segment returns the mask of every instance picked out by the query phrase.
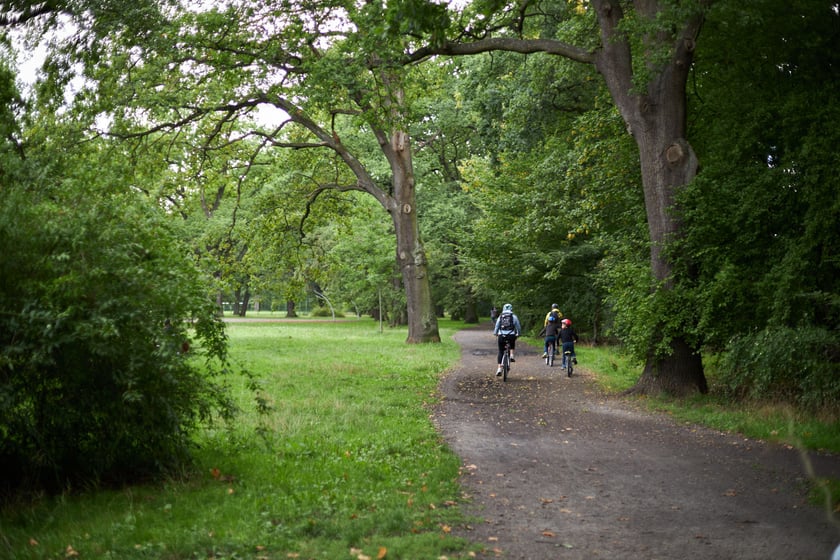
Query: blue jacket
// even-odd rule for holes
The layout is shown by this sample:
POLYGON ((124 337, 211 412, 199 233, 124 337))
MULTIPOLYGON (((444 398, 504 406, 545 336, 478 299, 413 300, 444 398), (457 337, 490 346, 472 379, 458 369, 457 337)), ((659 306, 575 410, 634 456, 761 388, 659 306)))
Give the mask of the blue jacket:
POLYGON ((494 329, 494 335, 510 335, 512 334, 518 337, 521 332, 521 325, 519 320, 517 316, 511 312, 509 314, 513 315, 514 327, 515 330, 500 330, 501 317, 507 312, 503 312, 499 317, 496 322, 494 329))

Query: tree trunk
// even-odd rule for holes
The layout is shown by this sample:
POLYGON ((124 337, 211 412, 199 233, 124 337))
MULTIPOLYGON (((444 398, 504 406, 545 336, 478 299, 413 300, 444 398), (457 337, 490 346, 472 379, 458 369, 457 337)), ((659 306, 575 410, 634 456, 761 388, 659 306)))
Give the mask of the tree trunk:
POLYGON ((416 196, 410 140, 407 133, 400 131, 391 134, 391 148, 389 160, 392 171, 392 181, 394 192, 394 205, 389 210, 393 220, 397 241, 397 261, 400 268, 407 301, 408 343, 440 342, 439 330, 432 297, 425 250, 421 242, 416 209, 416 196))
POLYGON ((471 297, 466 303, 465 308, 464 318, 464 322, 468 324, 475 324, 479 323, 479 316, 476 303, 471 297))
POLYGON ((296 303, 292 300, 287 300, 286 305, 286 318, 297 318, 298 316, 296 312, 296 303))
MULTIPOLYGON (((677 190, 694 179, 698 169, 697 158, 686 138, 686 83, 694 48, 694 42, 702 21, 699 14, 686 21, 681 31, 671 35, 659 34, 646 37, 651 50, 666 47, 674 48, 670 60, 659 68, 653 68, 645 93, 634 93, 632 55, 629 43, 619 26, 624 16, 620 3, 609 0, 594 0, 593 4, 596 8, 602 35, 602 48, 597 55, 596 67, 602 75, 639 150, 646 211, 651 245, 650 263, 659 290, 671 290, 674 285, 672 265, 662 252, 666 244, 681 232, 681 220, 674 203, 677 190)), ((682 395, 707 390, 699 349, 690 347, 684 337, 676 336, 669 341, 670 354, 662 356, 650 349, 643 374, 632 391, 647 393, 665 392, 682 395)), ((659 2, 636 2, 638 16, 653 19, 661 9, 659 2)))

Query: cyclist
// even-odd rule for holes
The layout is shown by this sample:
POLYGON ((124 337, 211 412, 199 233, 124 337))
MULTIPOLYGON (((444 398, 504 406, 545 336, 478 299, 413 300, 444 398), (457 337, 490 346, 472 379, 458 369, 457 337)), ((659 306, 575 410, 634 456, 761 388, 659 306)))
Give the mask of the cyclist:
POLYGON ((576 356, 574 346, 578 339, 577 335, 572 327, 572 322, 568 319, 562 319, 561 324, 561 328, 558 335, 559 340, 562 342, 562 348, 561 353, 562 357, 561 367, 566 367, 566 358, 565 353, 568 349, 571 352, 570 357, 573 364, 577 364, 576 356))
POLYGON ((544 329, 544 352, 542 356, 543 358, 547 357, 549 344, 554 344, 556 353, 558 349, 557 347, 558 333, 561 327, 560 322, 555 316, 551 315, 547 318, 547 323, 544 329))
POLYGON ((544 326, 548 326, 549 320, 550 317, 554 317, 556 321, 560 321, 563 315, 560 311, 557 303, 553 303, 550 310, 547 314, 544 321, 544 326))
POLYGON ((510 361, 514 363, 514 351, 516 338, 521 334, 521 325, 519 319, 513 312, 511 303, 508 303, 503 306, 503 310, 496 322, 493 334, 497 336, 498 346, 497 370, 496 375, 501 376, 502 372, 501 367, 506 341, 510 346, 510 361))

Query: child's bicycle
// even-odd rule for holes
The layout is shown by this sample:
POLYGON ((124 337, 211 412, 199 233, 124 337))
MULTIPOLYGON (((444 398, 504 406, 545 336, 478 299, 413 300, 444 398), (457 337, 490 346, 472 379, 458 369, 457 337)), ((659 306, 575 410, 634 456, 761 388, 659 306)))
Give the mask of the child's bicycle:
POLYGON ((563 364, 566 369, 568 377, 572 377, 574 366, 573 352, 570 350, 564 350, 564 357, 563 364))
POLYGON ((547 344, 547 351, 545 357, 545 362, 549 367, 553 366, 556 350, 556 342, 552 341, 547 344))

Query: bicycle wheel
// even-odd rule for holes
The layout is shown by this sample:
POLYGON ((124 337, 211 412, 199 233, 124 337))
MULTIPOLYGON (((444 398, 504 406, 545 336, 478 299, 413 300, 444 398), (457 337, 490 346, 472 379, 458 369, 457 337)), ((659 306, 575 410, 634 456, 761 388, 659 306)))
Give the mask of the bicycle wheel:
POLYGON ((554 360, 555 356, 555 345, 552 343, 550 343, 547 355, 547 358, 546 362, 549 367, 553 367, 554 360))
POLYGON ((567 377, 571 377, 573 373, 573 362, 571 352, 567 352, 566 351, 565 356, 567 371, 567 377))
POLYGON ((506 382, 507 380, 508 373, 510 369, 510 355, 509 350, 506 349, 503 358, 502 363, 503 381, 506 382))

